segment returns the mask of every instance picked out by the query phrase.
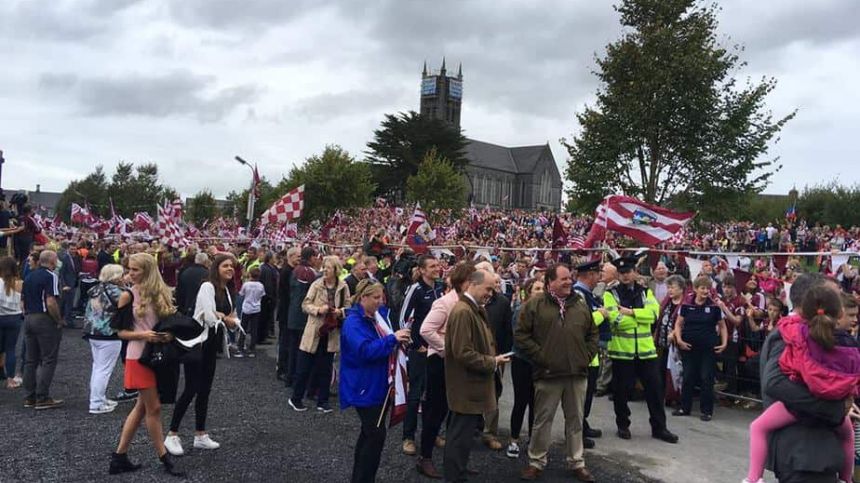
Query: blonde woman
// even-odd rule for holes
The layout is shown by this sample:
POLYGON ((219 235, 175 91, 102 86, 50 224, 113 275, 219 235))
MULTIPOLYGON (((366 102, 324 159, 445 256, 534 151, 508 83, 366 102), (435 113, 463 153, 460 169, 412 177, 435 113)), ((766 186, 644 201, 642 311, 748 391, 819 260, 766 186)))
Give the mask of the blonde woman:
POLYGON ((387 422, 379 423, 390 405, 386 405, 387 396, 391 388, 388 379, 388 370, 390 358, 400 344, 407 344, 411 339, 410 329, 402 329, 394 332, 388 319, 388 309, 383 306, 383 286, 377 281, 366 279, 358 283, 352 306, 344 323, 341 338, 341 376, 339 384, 339 394, 341 409, 355 407, 361 422, 360 434, 355 449, 351 483, 375 482, 377 472, 385 442, 387 422))
MULTIPOLYGON (((99 283, 87 292, 89 299, 86 306, 83 338, 89 342, 93 359, 90 383, 89 414, 102 414, 112 412, 116 407, 117 403, 106 398, 105 393, 112 373, 120 353, 122 344, 115 329, 109 325, 113 317, 119 317, 118 304, 123 293, 128 292, 121 285, 124 274, 123 266, 116 264, 108 264, 103 267, 99 274, 99 283)), ((124 306, 123 310, 131 311, 131 304, 124 306)))
POLYGON ((160 276, 155 258, 147 253, 138 253, 128 257, 129 277, 133 285, 130 292, 125 292, 120 296, 118 304, 119 316, 114 323, 120 338, 128 341, 126 357, 124 388, 139 391, 137 402, 125 421, 118 446, 111 459, 109 473, 114 474, 135 471, 142 466, 128 460, 127 451, 140 424, 145 424, 151 441, 167 473, 174 476, 185 476, 175 466, 164 446, 160 401, 156 386, 156 379, 153 371, 139 362, 146 343, 169 342, 171 335, 152 331, 159 319, 175 312, 171 291, 160 276), (133 307, 130 312, 126 307, 133 307))
POLYGON ((297 364, 297 378, 292 396, 289 400, 289 404, 295 411, 301 412, 306 410, 303 400, 312 369, 316 367, 318 393, 317 394, 317 410, 323 413, 331 413, 332 409, 329 403, 329 395, 334 354, 340 350, 340 327, 344 318, 344 312, 350 297, 349 289, 344 281, 339 280, 338 275, 341 270, 341 265, 337 256, 328 256, 323 259, 323 276, 312 283, 302 304, 302 311, 308 315, 308 319, 299 348, 297 364))

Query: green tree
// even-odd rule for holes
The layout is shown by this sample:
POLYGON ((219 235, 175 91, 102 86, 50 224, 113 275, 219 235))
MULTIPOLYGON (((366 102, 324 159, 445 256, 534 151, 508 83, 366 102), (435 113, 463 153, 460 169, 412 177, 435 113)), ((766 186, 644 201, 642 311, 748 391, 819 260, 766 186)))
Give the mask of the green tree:
POLYGON ((672 202, 684 207, 717 212, 739 204, 748 194, 761 192, 778 169, 777 158, 764 159, 770 144, 795 113, 777 119, 765 108, 765 98, 775 88, 776 80, 768 78, 739 87, 731 73, 745 65, 735 52, 741 47, 726 49, 717 42, 716 6, 699 6, 697 0, 623 0, 617 8, 625 32, 621 39, 607 46, 604 57, 596 60, 602 87, 598 90, 596 104, 576 115, 582 131, 570 142, 562 140, 570 155, 566 174, 572 185, 568 192, 573 205, 590 211, 607 194, 621 192, 654 203, 672 202))
POLYGON ((439 155, 435 149, 431 149, 425 156, 416 174, 408 178, 407 182, 406 199, 410 202, 419 202, 423 208, 429 212, 438 209, 462 209, 465 205, 467 189, 463 174, 456 169, 450 161, 439 155))
POLYGON ((811 224, 819 223, 833 226, 840 224, 845 227, 860 226, 860 213, 856 208, 860 203, 860 183, 849 186, 841 185, 834 181, 805 187, 799 197, 797 203, 798 216, 805 219, 811 224))
POLYGON ((432 119, 411 111, 395 115, 387 114, 380 128, 374 132, 374 140, 368 143, 367 159, 372 165, 374 180, 378 183, 377 194, 394 196, 398 201, 405 192, 407 179, 417 173, 420 164, 431 149, 436 149, 439 155, 448 160, 457 171, 463 170, 468 162, 465 156, 466 139, 460 130, 438 119, 432 119))
POLYGON ((109 211, 106 207, 108 203, 108 189, 109 185, 102 166, 98 165, 94 171, 82 179, 72 181, 62 193, 55 208, 65 222, 70 222, 71 203, 76 203, 80 205, 89 205, 96 215, 107 216, 109 211))
POLYGON ((301 222, 326 219, 338 209, 347 209, 370 205, 376 187, 368 164, 359 162, 340 146, 331 145, 326 147, 322 154, 309 157, 301 166, 294 167, 286 178, 282 179, 275 189, 278 197, 301 185, 305 185, 304 210, 301 222))
POLYGON ((113 202, 116 213, 128 218, 132 217, 134 212, 145 211, 155 218, 157 206, 165 200, 172 200, 178 197, 177 192, 172 188, 161 183, 158 178, 158 169, 154 163, 143 164, 136 167, 131 163, 119 162, 109 182, 102 166, 97 166, 94 171, 82 179, 72 181, 63 192, 56 208, 65 221, 70 219, 70 207, 72 203, 88 204, 92 213, 104 217, 110 217, 110 203, 113 202))
MULTIPOLYGON (((282 194, 279 196, 275 188, 265 176, 262 176, 259 187, 260 195, 255 201, 254 212, 254 220, 259 219, 260 215, 274 203, 282 194)), ((236 218, 242 226, 247 225, 247 207, 250 188, 247 188, 240 192, 232 191, 227 195, 226 199, 232 203, 236 218)))
POLYGON ((196 225, 201 226, 207 220, 212 220, 219 215, 215 199, 211 192, 207 189, 199 192, 193 197, 189 201, 187 209, 188 215, 188 219, 196 225))

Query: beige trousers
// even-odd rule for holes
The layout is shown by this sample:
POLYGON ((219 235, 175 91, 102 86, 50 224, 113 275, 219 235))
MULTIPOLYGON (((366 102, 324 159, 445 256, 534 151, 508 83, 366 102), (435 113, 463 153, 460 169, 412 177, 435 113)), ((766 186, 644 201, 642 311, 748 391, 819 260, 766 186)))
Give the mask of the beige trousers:
POLYGON ((541 470, 547 465, 547 456, 552 437, 552 430, 553 420, 560 402, 565 420, 565 445, 566 461, 572 469, 580 468, 585 466, 583 455, 583 413, 587 382, 587 377, 583 376, 534 381, 535 389, 534 402, 535 418, 533 431, 528 450, 529 464, 541 470))

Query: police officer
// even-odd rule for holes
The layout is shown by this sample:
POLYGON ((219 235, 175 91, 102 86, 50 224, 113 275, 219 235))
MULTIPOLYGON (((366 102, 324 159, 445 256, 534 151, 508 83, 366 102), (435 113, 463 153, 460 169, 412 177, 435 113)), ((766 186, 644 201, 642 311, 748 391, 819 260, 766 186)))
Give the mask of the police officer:
POLYGON ((656 348, 651 333, 651 327, 658 317, 659 305, 651 290, 637 282, 637 274, 634 269, 638 261, 637 257, 621 257, 612 261, 619 271, 620 283, 604 293, 604 306, 609 315, 608 320, 613 335, 607 348, 612 362, 614 404, 618 438, 631 439, 629 400, 637 378, 642 382, 649 411, 652 437, 670 443, 678 443, 678 436, 667 430, 664 404, 660 393, 661 385, 656 348))
MULTIPOLYGON (((607 344, 611 336, 609 324, 604 323, 608 316, 608 312, 603 307, 603 302, 594 295, 593 290, 600 278, 601 264, 600 259, 592 261, 586 261, 576 267, 576 283, 572 288, 582 295, 592 313, 594 324, 598 326, 600 344, 607 344)), ((583 418, 583 440, 585 449, 592 449, 596 445, 593 439, 602 437, 602 430, 591 428, 587 421, 592 405, 600 369, 599 355, 596 355, 590 363, 588 369, 587 386, 584 405, 583 418)))

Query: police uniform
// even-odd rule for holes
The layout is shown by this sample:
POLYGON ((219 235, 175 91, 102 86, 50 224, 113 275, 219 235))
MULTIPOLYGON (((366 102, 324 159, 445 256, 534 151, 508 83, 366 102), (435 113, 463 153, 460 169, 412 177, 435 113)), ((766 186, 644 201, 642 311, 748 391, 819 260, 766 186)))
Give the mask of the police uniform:
MULTIPOLYGON (((583 434, 586 449, 594 447, 594 441, 589 438, 598 438, 602 436, 601 430, 591 428, 587 421, 592 405, 600 369, 599 355, 595 355, 588 368, 587 386, 583 414, 583 434)), ((594 322, 598 327, 601 339, 603 339, 603 332, 610 327, 605 323, 605 318, 599 309, 603 306, 602 300, 598 299, 593 293, 591 288, 577 281, 572 288, 582 295, 591 310, 594 322)), ((581 264, 576 267, 577 273, 600 272, 600 260, 581 264)))
MULTIPOLYGON (((608 321, 612 334, 608 347, 608 353, 612 360, 613 400, 619 438, 630 439, 630 410, 628 406, 628 400, 638 378, 642 383, 649 412, 653 438, 676 444, 678 437, 666 429, 666 418, 663 400, 660 392, 662 387, 657 354, 651 331, 652 324, 658 319, 659 305, 651 290, 637 283, 619 284, 605 292, 603 298, 604 306, 609 313, 608 321), (633 310, 633 315, 622 315, 619 310, 623 307, 633 310)), ((612 261, 621 275, 635 269, 638 259, 634 257, 622 257, 612 261)))

